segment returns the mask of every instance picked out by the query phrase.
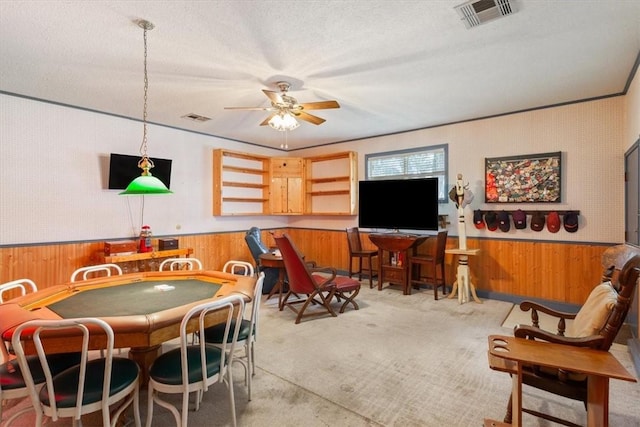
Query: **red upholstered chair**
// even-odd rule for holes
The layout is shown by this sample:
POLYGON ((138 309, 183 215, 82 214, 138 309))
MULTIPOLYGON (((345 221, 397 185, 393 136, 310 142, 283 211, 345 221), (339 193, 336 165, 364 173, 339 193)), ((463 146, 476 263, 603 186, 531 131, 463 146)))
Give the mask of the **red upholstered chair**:
POLYGON ((337 316, 330 304, 335 295, 339 301, 344 300, 339 313, 343 313, 348 304, 352 304, 356 310, 360 308, 354 299, 360 290, 360 282, 354 279, 338 276, 334 267, 314 268, 305 263, 288 235, 284 234, 280 236, 273 236, 281 253, 289 281, 289 289, 283 300, 283 305, 288 307, 297 314, 295 323, 298 324, 303 317, 326 314, 337 316), (310 304, 315 304, 323 309, 305 313, 306 310, 310 304), (307 298, 298 298, 290 301, 290 297, 304 294, 307 298), (303 305, 299 308, 295 306, 299 304, 303 305))

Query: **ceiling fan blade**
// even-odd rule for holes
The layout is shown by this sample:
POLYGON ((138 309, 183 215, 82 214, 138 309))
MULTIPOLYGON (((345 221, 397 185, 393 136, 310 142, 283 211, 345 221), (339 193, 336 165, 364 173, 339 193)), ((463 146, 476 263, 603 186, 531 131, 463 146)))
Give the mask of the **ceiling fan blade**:
POLYGON ((270 99, 272 103, 279 104, 284 104, 284 101, 280 93, 262 89, 263 93, 270 99))
POLYGON ((340 106, 338 102, 334 100, 330 100, 332 101, 323 101, 307 103, 301 103, 300 106, 305 110, 329 109, 336 108, 340 108, 340 106))
POLYGON ((258 111, 268 111, 272 109, 272 107, 224 107, 224 109, 231 110, 239 110, 258 111))
POLYGON ((269 124, 268 123, 271 119, 273 117, 278 113, 272 113, 264 120, 260 124, 260 126, 264 126, 269 124))
POLYGON ((325 122, 326 120, 321 118, 317 116, 306 113, 302 111, 298 113, 295 113, 295 117, 300 119, 311 123, 317 125, 319 125, 325 122))

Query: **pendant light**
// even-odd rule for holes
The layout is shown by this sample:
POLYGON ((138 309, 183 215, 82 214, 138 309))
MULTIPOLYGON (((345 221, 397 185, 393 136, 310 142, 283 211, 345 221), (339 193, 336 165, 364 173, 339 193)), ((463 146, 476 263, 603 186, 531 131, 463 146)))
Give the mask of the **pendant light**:
POLYGON ((150 171, 154 166, 153 161, 147 156, 147 100, 148 86, 147 63, 147 31, 154 29, 154 24, 145 20, 140 20, 136 23, 144 30, 144 95, 143 118, 143 139, 140 148, 140 153, 142 157, 138 163, 138 167, 142 169, 142 175, 134 179, 120 195, 167 194, 172 192, 165 185, 162 181, 152 175, 150 171))

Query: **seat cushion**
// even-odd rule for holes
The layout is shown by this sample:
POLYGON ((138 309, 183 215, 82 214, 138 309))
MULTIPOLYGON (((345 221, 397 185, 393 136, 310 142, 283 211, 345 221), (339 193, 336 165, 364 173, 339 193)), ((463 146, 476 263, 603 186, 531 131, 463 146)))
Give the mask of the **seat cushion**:
MULTIPOLYGON (((68 408, 76 406, 76 399, 79 381, 80 366, 76 365, 54 376, 53 380, 54 384, 56 404, 60 408, 68 408)), ((103 382, 105 367, 105 359, 100 358, 88 361, 85 382, 83 400, 83 405, 100 401, 102 397, 103 382)), ((130 359, 117 357, 113 359, 110 392, 110 396, 121 391, 134 382, 139 375, 140 369, 136 362, 130 359)), ((45 406, 50 406, 50 401, 45 387, 40 392, 40 400, 45 406)))
POLYGON ((361 286, 360 282, 354 279, 348 277, 342 276, 336 276, 333 281, 335 284, 338 292, 349 292, 360 288, 361 286))
MULTIPOLYGON (((206 343, 221 344, 223 339, 226 326, 226 321, 213 326, 206 328, 204 332, 206 343)), ((239 341, 243 341, 247 339, 249 335, 250 323, 247 319, 242 320, 237 340, 239 341)), ((233 319, 231 322, 231 326, 227 342, 230 343, 233 338, 233 334, 236 322, 233 319)))
MULTIPOLYGON (((159 356, 153 363, 149 371, 149 376, 154 380, 163 384, 176 385, 182 384, 181 352, 179 348, 175 348, 159 356)), ((187 346, 187 364, 189 372, 189 384, 194 383, 202 380, 202 369, 200 361, 200 345, 187 346)), ((221 349, 211 346, 206 346, 206 361, 207 377, 212 377, 220 372, 221 353, 221 349)))
MULTIPOLYGON (((1 386, 3 390, 11 390, 25 388, 26 385, 16 358, 0 365, 0 372, 1 386)), ((53 376, 80 362, 80 353, 67 353, 53 354, 46 356, 53 376)), ((37 356, 27 356, 28 364, 35 384, 43 383, 45 379, 41 365, 37 356)))
POLYGON ((583 337, 598 334, 603 327, 615 305, 617 300, 617 293, 610 282, 604 282, 593 289, 585 303, 579 311, 571 324, 567 327, 566 336, 573 337, 583 337))

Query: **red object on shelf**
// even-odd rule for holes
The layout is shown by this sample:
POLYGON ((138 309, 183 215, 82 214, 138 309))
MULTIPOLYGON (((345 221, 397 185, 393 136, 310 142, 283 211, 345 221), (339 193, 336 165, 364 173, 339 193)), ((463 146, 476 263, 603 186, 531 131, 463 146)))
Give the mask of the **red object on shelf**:
POLYGON ((144 225, 141 230, 139 244, 139 253, 153 252, 153 248, 151 243, 151 239, 152 233, 149 225, 144 225))

